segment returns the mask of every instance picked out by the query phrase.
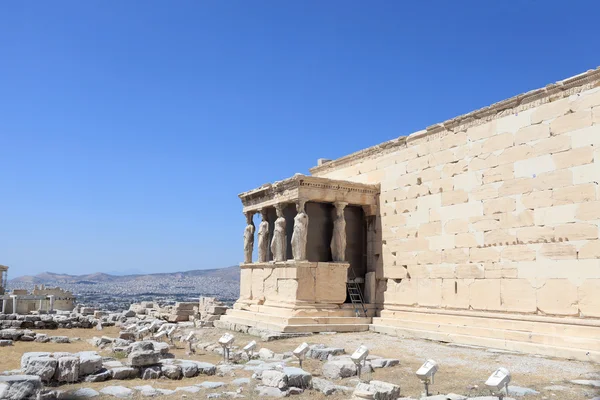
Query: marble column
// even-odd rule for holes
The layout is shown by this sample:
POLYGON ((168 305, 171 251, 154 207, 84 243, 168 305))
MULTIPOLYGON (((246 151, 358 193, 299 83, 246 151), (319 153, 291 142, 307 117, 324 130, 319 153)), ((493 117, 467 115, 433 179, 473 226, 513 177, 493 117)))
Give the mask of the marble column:
POLYGON ((297 214, 295 218, 291 243, 292 243, 292 252, 294 260, 299 261, 306 260, 306 252, 307 238, 309 218, 305 211, 305 201, 298 201, 297 205, 297 214))
POLYGON ((2 301, 2 313, 5 314, 6 314, 6 308, 8 301, 8 299, 4 298, 2 301))
POLYGON ((252 212, 245 213, 247 225, 244 231, 244 263, 252 263, 252 257, 254 242, 255 226, 253 222, 253 217, 254 213, 252 212))
POLYGON ((286 261, 287 257, 287 250, 286 227, 286 221, 283 212, 284 204, 276 204, 275 209, 276 207, 277 218, 274 225, 274 230, 272 239, 271 244, 271 251, 273 255, 273 260, 276 262, 281 262, 286 261))
POLYGON ((12 298, 13 302, 13 308, 12 312, 13 314, 17 314, 17 295, 11 295, 10 297, 12 298))
POLYGON ((53 295, 49 295, 50 303, 49 308, 49 312, 53 312, 54 310, 54 304, 55 296, 53 295))
POLYGON ((344 210, 347 204, 343 202, 335 202, 335 212, 333 232, 331 242, 331 249, 332 257, 334 262, 346 262, 346 246, 347 242, 346 237, 346 223, 344 214, 344 210))
POLYGON ((267 262, 269 257, 269 230, 268 213, 266 208, 260 210, 262 220, 259 226, 258 233, 258 262, 267 262))
POLYGON ((43 299, 40 299, 39 302, 38 312, 41 312, 42 311, 43 299))

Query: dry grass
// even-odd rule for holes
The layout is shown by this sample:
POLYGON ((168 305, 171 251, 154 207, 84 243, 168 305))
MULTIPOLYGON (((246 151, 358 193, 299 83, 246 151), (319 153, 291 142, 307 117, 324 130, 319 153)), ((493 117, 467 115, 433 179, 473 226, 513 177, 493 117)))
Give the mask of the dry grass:
MULTIPOLYGON (((366 332, 332 335, 315 335, 310 337, 289 339, 266 343, 259 343, 259 347, 266 347, 278 353, 289 351, 304 341, 310 344, 322 343, 335 347, 344 347, 348 352, 365 343, 372 354, 401 360, 400 366, 376 370, 370 378, 401 385, 403 396, 419 397, 423 388, 414 373, 426 358, 433 358, 440 363, 440 369, 436 376, 436 382, 431 388, 432 394, 453 392, 458 394, 485 395, 489 394, 483 387, 483 382, 491 372, 500 366, 506 366, 513 373, 513 383, 540 391, 540 395, 528 395, 527 399, 534 400, 546 398, 582 400, 591 398, 597 395, 593 390, 569 384, 568 380, 577 379, 581 374, 600 371, 600 367, 594 364, 562 360, 553 360, 530 356, 492 353, 477 349, 453 347, 433 342, 403 339, 366 332), (551 392, 543 388, 552 385, 565 386, 566 391, 551 392), (476 384, 479 388, 472 389, 476 384)), ((86 350, 98 350, 84 340, 96 336, 117 337, 119 328, 106 328, 101 332, 94 329, 64 329, 41 332, 54 336, 81 337, 81 341, 67 344, 16 342, 14 346, 0 349, 0 371, 20 368, 20 357, 26 351, 63 351, 74 352, 86 350)), ((191 386, 208 380, 229 383, 236 378, 252 376, 250 371, 236 370, 233 376, 201 376, 174 381, 165 379, 151 381, 138 379, 125 381, 110 381, 99 383, 82 383, 59 386, 60 390, 69 391, 84 387, 100 390, 105 387, 114 385, 130 387, 145 385, 172 390, 178 387, 191 386)), ((222 359, 216 354, 198 352, 192 355, 185 355, 186 349, 181 343, 171 350, 176 358, 218 363, 222 359)), ((168 396, 161 396, 161 399, 203 398, 210 392, 235 391, 237 387, 229 385, 215 390, 202 390, 196 394, 181 392, 168 396)), ((215 342, 224 332, 217 329, 202 329, 196 332, 200 342, 215 342)), ((307 359, 302 366, 316 378, 322 374, 322 362, 307 359)), ((257 338, 236 332, 236 344, 241 345, 257 338)), ((302 399, 326 399, 323 395, 314 391, 309 391, 297 398, 302 399)), ((243 394, 249 399, 259 399, 250 387, 243 387, 243 394)), ((338 394, 326 398, 332 400, 348 399, 350 395, 338 394)), ((337 382, 342 385, 353 386, 356 380, 348 379, 337 382)), ((105 356, 113 356, 108 349, 100 353, 105 356)), ((136 392, 135 399, 142 399, 140 394, 136 392)), ((103 395, 101 399, 109 398, 103 395)))

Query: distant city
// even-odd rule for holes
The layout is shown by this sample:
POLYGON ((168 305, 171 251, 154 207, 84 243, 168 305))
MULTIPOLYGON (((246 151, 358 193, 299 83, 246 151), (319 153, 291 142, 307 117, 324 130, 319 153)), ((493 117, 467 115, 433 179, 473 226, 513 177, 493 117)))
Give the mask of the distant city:
POLYGON ((76 297, 78 303, 104 310, 116 311, 129 308, 130 304, 142 301, 152 301, 162 305, 171 304, 178 301, 195 301, 201 296, 215 297, 227 304, 233 303, 239 297, 239 268, 235 266, 226 268, 168 273, 119 276, 101 273, 76 276, 50 273, 44 273, 33 276, 19 277, 8 281, 8 289, 26 289, 31 290, 36 285, 58 286, 73 293, 76 297))

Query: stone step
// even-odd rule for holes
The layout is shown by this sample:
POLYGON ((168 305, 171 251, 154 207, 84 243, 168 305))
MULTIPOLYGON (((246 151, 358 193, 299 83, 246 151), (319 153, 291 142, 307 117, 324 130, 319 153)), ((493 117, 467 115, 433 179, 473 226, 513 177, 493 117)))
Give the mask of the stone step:
POLYGON ((307 324, 287 325, 279 324, 262 320, 263 315, 247 318, 231 315, 228 314, 222 317, 221 321, 242 325, 251 326, 260 329, 269 330, 277 332, 290 333, 307 333, 311 332, 315 333, 322 332, 348 332, 369 331, 369 326, 370 318, 363 318, 363 320, 368 320, 368 322, 362 323, 350 323, 338 324, 334 323, 324 324, 307 324))
POLYGON ((371 318, 358 317, 322 317, 318 316, 312 317, 301 317, 272 315, 242 310, 228 310, 227 315, 229 315, 250 320, 258 320, 283 326, 288 325, 301 325, 332 324, 338 325, 341 324, 368 324, 371 322, 371 318))

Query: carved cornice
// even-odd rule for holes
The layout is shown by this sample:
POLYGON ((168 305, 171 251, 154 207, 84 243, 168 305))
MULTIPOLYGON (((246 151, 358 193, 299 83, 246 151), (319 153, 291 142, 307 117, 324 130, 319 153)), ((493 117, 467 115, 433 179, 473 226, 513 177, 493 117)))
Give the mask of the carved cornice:
POLYGON ((491 105, 451 119, 441 123, 432 125, 421 131, 394 139, 359 151, 310 169, 310 173, 317 176, 372 157, 384 155, 397 150, 450 135, 487 122, 539 106, 543 104, 573 95, 592 88, 600 84, 600 67, 549 85, 543 88, 533 90, 496 103, 491 105))

